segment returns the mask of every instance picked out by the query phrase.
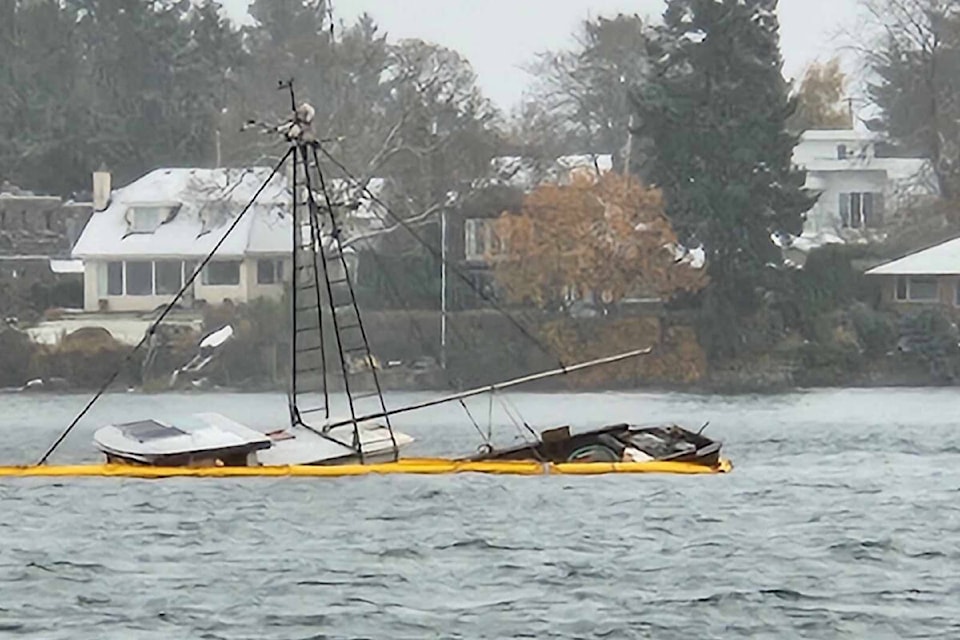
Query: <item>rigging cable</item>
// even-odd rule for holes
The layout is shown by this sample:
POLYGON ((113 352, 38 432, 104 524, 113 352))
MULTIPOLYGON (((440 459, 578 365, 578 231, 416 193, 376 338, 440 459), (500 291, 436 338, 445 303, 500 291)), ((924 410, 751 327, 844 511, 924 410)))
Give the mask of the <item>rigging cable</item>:
MULTIPOLYGON (((369 255, 378 266, 384 275, 383 282, 386 283, 396 299, 401 299, 394 286, 392 280, 388 274, 389 270, 383 268, 383 264, 380 260, 376 251, 370 251, 369 255)), ((508 349, 507 352, 508 357, 522 367, 528 363, 523 357, 522 353, 514 349, 508 349)), ((468 341, 462 332, 458 330, 456 323, 450 323, 447 328, 454 336, 459 339, 461 344, 467 344, 468 341)), ((374 217, 387 227, 391 224, 388 219, 373 208, 370 212, 374 217)), ((448 378, 447 385, 451 390, 460 390, 463 386, 455 386, 454 381, 448 378)), ((426 350, 432 349, 428 344, 426 340, 421 335, 421 343, 425 346, 426 350)), ((387 233, 392 232, 401 226, 395 224, 392 229, 387 229, 387 233)), ((368 234, 360 238, 366 238, 373 237, 380 234, 368 234)), ((481 292, 468 281, 468 283, 474 291, 481 292)), ((419 333, 414 322, 410 322, 412 328, 419 333)), ((440 262, 448 264, 448 262, 444 261, 441 253, 440 262)), ((456 383, 462 385, 462 380, 458 379, 456 383)), ((500 313, 507 316, 509 320, 513 320, 504 312, 500 313)), ((464 404, 464 409, 469 415, 469 411, 464 404)), ((565 368, 562 362, 560 362, 561 368, 565 368)))
MULTIPOLYGON (((400 302, 403 298, 398 289, 393 278, 389 274, 377 251, 369 251, 368 255, 376 265, 379 271, 383 276, 383 282, 391 295, 394 301, 400 302)), ((412 317, 409 323, 410 330, 416 337, 422 349, 428 352, 434 349, 417 322, 412 317)), ((462 398, 458 402, 484 441, 489 441, 462 398)), ((466 343, 466 337, 451 324, 450 330, 462 343, 466 343)), ((451 379, 445 377, 445 382, 452 392, 460 390, 451 379)))
MULTIPOLYGON (((398 215, 357 178, 351 173, 347 167, 321 145, 318 145, 320 151, 335 165, 375 203, 384 209, 402 227, 407 230, 416 241, 423 246, 436 258, 443 261, 442 254, 420 235, 416 233, 408 222, 398 215)), ((467 275, 448 261, 444 261, 451 270, 492 307, 507 318, 521 333, 539 347, 544 354, 556 355, 511 315, 498 305, 490 296, 474 285, 467 275)), ((567 365, 561 359, 556 359, 560 368, 565 370, 567 365)))
MULTIPOLYGON (((442 253, 438 255, 435 249, 430 244, 413 232, 408 223, 398 216, 347 170, 345 166, 320 146, 320 150, 350 178, 354 184, 361 188, 373 201, 389 213, 407 231, 433 254, 434 258, 443 261, 442 253)), ((463 400, 458 400, 461 406, 485 443, 490 443, 492 439, 492 395, 490 401, 491 405, 489 410, 487 434, 483 431, 463 400)), ((476 288, 468 278, 462 276, 469 286, 482 297, 490 302, 495 309, 505 316, 546 353, 545 347, 527 333, 522 326, 509 314, 496 306, 480 289, 476 288)), ((401 299, 391 278, 386 274, 384 281, 397 300, 401 299)), ((429 348, 426 340, 416 323, 411 321, 410 326, 420 339, 422 345, 429 348)), ((384 273, 383 264, 375 251, 369 253, 384 273)), ((451 324, 450 330, 465 343, 466 341, 462 333, 451 324)), ((388 222, 374 209, 373 215, 382 222, 388 222)), ((521 419, 522 424, 538 439, 537 434, 521 419)), ((520 355, 510 350, 511 358, 519 361, 520 355)), ((446 385, 452 389, 456 389, 448 378, 446 385)), ((558 361, 562 369, 565 365, 562 361, 558 361)), ((515 409, 518 417, 521 413, 515 409)), ((460 272, 454 267, 454 271, 460 272)))
POLYGON ((157 328, 187 291, 207 264, 212 258, 256 201, 261 194, 272 181, 291 154, 293 149, 289 149, 274 167, 268 177, 257 190, 253 196, 243 208, 211 251, 199 264, 177 293, 164 309, 155 321, 149 326, 144 335, 127 355, 121 364, 108 378, 84 407, 64 430, 38 461, 36 466, 43 465, 52 454, 115 380, 137 352, 145 344, 154 336, 157 328))

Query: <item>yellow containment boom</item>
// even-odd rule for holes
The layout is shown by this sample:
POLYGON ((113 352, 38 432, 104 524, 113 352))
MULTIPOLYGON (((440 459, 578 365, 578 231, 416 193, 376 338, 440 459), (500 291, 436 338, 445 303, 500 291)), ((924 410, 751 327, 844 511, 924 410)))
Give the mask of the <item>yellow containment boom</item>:
POLYGON ((542 463, 534 461, 471 461, 425 458, 377 464, 353 464, 329 466, 196 467, 164 467, 110 464, 15 466, 0 467, 0 478, 21 477, 116 477, 153 479, 177 477, 214 478, 262 477, 336 477, 399 474, 437 475, 467 473, 528 476, 545 475, 595 475, 617 473, 637 474, 650 473, 690 475, 727 473, 732 470, 732 463, 724 459, 715 467, 682 462, 663 461, 627 462, 542 463))

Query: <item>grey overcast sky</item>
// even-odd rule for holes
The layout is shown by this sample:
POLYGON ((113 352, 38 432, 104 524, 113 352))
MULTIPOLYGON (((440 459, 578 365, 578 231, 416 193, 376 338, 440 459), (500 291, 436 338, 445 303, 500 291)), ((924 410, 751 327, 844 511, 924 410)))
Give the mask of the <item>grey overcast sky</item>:
MULTIPOLYGON (((663 10, 663 0, 334 0, 334 18, 350 22, 364 12, 369 13, 392 39, 421 38, 457 50, 471 62, 486 95, 507 112, 518 103, 532 79, 521 67, 531 61, 538 52, 572 45, 572 35, 584 18, 621 13, 634 13, 657 19, 663 10)), ((781 39, 787 77, 797 77, 811 61, 830 59, 846 41, 842 33, 853 31, 857 27, 858 0, 780 0, 781 39)), ((242 17, 249 0, 221 0, 233 16, 242 17)))

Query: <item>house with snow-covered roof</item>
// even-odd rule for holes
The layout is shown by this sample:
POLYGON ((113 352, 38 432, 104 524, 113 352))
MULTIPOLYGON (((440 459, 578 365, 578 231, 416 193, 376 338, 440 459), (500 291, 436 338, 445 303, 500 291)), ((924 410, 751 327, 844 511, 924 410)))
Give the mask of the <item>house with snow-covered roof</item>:
POLYGON ((229 300, 242 303, 261 296, 279 297, 292 246, 289 207, 290 198, 285 179, 276 175, 228 236, 230 226, 272 171, 268 168, 224 169, 156 169, 125 187, 111 191, 103 209, 94 212, 71 253, 84 264, 84 311, 149 311, 169 302, 218 243, 223 241, 212 261, 208 263, 185 296, 186 301, 203 301, 214 305, 229 300))

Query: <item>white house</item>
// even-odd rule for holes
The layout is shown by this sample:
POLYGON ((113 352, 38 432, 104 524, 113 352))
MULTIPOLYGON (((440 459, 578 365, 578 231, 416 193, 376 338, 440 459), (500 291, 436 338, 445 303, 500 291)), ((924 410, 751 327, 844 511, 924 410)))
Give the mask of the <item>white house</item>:
MULTIPOLYGON (((84 288, 84 312, 147 312, 169 302, 222 239, 223 243, 183 297, 188 305, 196 300, 217 305, 227 300, 240 303, 263 297, 279 298, 289 277, 293 242, 291 207, 292 195, 286 175, 278 174, 267 183, 253 205, 232 229, 237 217, 271 174, 270 167, 208 169, 176 168, 154 170, 125 187, 110 192, 109 174, 100 171, 95 177, 94 212, 73 249, 72 257, 83 262, 84 288)), ((363 191, 345 181, 333 180, 328 184, 334 206, 342 212, 340 222, 348 239, 354 234, 365 237, 384 226, 385 215, 381 206, 367 195, 384 190, 382 179, 373 179, 363 191)), ((355 250, 349 247, 343 250, 349 264, 357 258, 355 250)), ((337 262, 328 256, 330 269, 338 269, 337 262)), ((299 194, 304 207, 306 192, 299 194)))
POLYGON ((877 239, 886 220, 913 198, 938 194, 937 184, 931 163, 926 159, 877 157, 875 149, 880 137, 876 134, 857 130, 808 130, 794 150, 793 162, 807 172, 805 188, 820 195, 818 201, 808 213, 802 236, 794 243, 794 247, 802 251, 827 243, 856 242, 877 239))
MULTIPOLYGON (((111 193, 103 209, 94 212, 74 247, 72 256, 84 262, 84 311, 147 311, 169 302, 203 260, 226 234, 231 224, 270 173, 269 167, 244 169, 158 169, 111 193)), ((292 227, 289 214, 290 195, 283 177, 274 177, 246 215, 240 221, 188 291, 186 298, 216 304, 229 300, 241 303, 262 296, 280 297, 292 247, 292 227)))

